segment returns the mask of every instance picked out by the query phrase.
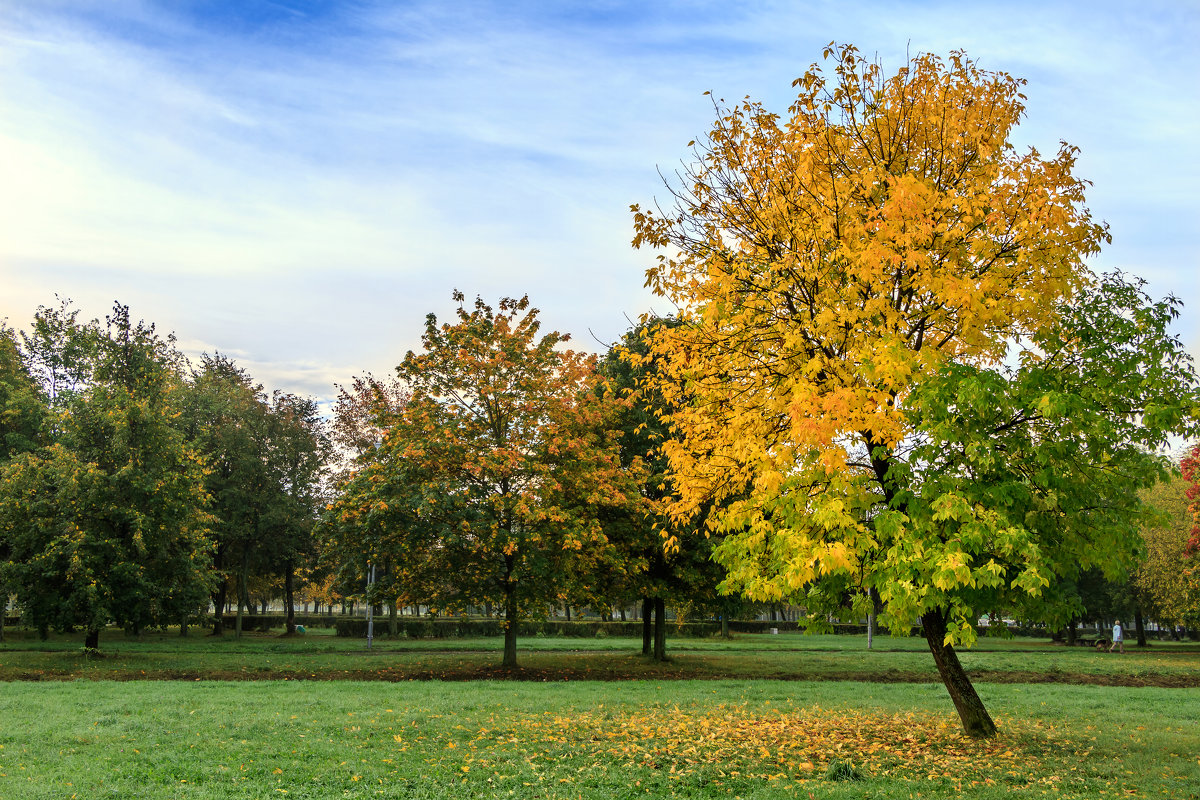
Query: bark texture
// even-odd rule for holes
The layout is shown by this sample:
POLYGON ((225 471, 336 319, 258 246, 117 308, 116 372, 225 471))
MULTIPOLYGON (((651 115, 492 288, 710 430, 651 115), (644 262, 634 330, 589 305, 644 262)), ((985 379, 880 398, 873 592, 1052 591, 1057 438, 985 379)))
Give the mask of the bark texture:
POLYGON ((941 677, 959 714, 967 735, 977 738, 989 738, 996 736, 996 727, 960 662, 953 647, 944 643, 946 628, 944 613, 940 610, 932 610, 921 617, 925 637, 941 677))

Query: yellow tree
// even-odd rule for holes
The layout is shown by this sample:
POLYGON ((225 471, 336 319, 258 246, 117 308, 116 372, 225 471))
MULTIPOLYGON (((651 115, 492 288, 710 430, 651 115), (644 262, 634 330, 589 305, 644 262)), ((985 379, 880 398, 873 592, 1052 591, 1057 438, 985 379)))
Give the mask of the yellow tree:
POLYGON ((954 646, 972 643, 978 612, 1015 604, 1050 619, 1070 604, 1057 594, 1057 582, 1093 565, 1117 575, 1131 563, 1139 505, 1127 489, 1154 482, 1166 465, 1150 454, 1168 429, 1184 427, 1195 403, 1194 376, 1180 343, 1165 333, 1176 303, 1150 304, 1138 285, 1115 275, 1098 282, 1083 263, 1109 236, 1083 205, 1085 182, 1073 175, 1076 151, 1065 144, 1052 156, 1015 150, 1008 138, 1024 112, 1020 79, 981 69, 962 53, 918 56, 892 75, 851 47, 829 45, 833 75, 814 65, 794 83, 799 95, 784 118, 749 100, 730 108, 718 102, 716 123, 674 185, 672 207, 633 208, 636 246, 660 250, 646 284, 678 306, 682 324, 653 333, 651 350, 673 437, 664 446, 679 495, 672 512, 683 520, 708 507, 708 527, 723 537, 716 556, 730 570, 727 586, 760 601, 797 598, 813 611, 864 610, 875 593, 886 606, 881 620, 906 631, 918 619, 940 673, 970 735, 992 736, 996 729, 958 660, 954 646))

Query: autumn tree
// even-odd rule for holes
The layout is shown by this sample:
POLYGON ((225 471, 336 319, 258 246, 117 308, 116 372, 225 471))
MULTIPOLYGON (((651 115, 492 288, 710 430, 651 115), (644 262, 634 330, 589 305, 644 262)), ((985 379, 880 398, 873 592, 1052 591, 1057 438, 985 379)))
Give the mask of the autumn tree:
POLYGON ((1144 540, 1144 558, 1132 576, 1132 583, 1135 594, 1144 604, 1148 615, 1159 622, 1175 625, 1200 626, 1200 567, 1190 542, 1194 532, 1195 523, 1189 500, 1193 495, 1197 450, 1193 448, 1184 461, 1187 477, 1177 475, 1171 480, 1153 487, 1144 493, 1144 500, 1160 512, 1160 516, 1144 525, 1141 532, 1144 540))
POLYGON ((1065 143, 1055 154, 1016 150, 1008 139, 1024 112, 1021 80, 981 69, 963 53, 917 56, 892 75, 848 46, 829 46, 833 75, 815 65, 794 83, 799 96, 783 117, 750 100, 731 107, 717 103, 717 121, 671 189, 674 203, 665 209, 634 208, 635 246, 661 249, 646 283, 678 306, 683 324, 656 332, 653 346, 673 439, 664 444, 679 495, 672 512, 683 521, 710 507, 706 525, 723 538, 716 555, 730 571, 729 586, 763 602, 800 593, 814 621, 851 603, 862 614, 873 592, 883 604, 882 623, 904 631, 917 619, 968 735, 992 736, 996 730, 954 650, 973 643, 978 612, 1000 607, 1021 608, 1031 618, 1060 619, 1070 602, 1057 591, 1061 581, 1095 565, 1113 576, 1130 568, 1142 507, 1135 490, 1159 480, 1168 464, 1154 454, 1169 433, 1194 430, 1195 375, 1180 343, 1166 332, 1178 303, 1149 301, 1135 281, 1092 274, 1084 263, 1109 236, 1083 205, 1086 183, 1074 175, 1076 151, 1065 143))
POLYGON ((563 348, 567 336, 554 332, 540 335, 537 314, 526 299, 502 299, 495 309, 478 298, 470 308, 458 292, 453 297, 459 304, 455 322, 440 324, 432 313, 426 321, 422 353, 409 352, 396 372, 412 394, 399 410, 381 401, 374 426, 383 432, 379 446, 343 483, 326 519, 333 539, 353 537, 365 546, 364 561, 391 563, 397 590, 450 610, 493 602, 503 608, 505 633, 503 666, 515 666, 518 624, 525 616, 545 614, 547 603, 560 596, 562 579, 581 560, 592 559, 607 543, 592 508, 624 501, 622 472, 610 437, 595 424, 594 359, 563 348))
POLYGON ((47 374, 61 377, 63 364, 88 365, 74 375, 68 392, 62 383, 46 384, 46 393, 54 396, 55 415, 48 425, 54 439, 46 446, 20 454, 0 468, 0 536, 9 550, 2 578, 16 587, 24 614, 40 628, 84 628, 87 647, 97 648, 101 629, 112 621, 135 629, 176 620, 198 608, 205 598, 209 573, 208 517, 202 465, 176 426, 182 382, 181 358, 171 339, 158 336, 153 326, 131 320, 127 307, 116 305, 106 324, 78 322, 51 309, 34 330, 54 330, 41 341, 62 346, 44 349, 36 363, 58 365, 47 374))

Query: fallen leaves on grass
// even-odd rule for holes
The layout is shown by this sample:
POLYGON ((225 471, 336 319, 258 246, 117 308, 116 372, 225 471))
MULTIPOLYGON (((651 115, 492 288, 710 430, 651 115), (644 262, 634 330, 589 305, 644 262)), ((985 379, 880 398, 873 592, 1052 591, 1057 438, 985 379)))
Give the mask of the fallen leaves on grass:
POLYGON ((503 718, 492 717, 457 754, 430 757, 430 764, 466 772, 472 766, 501 771, 517 761, 572 780, 604 777, 600 773, 615 771, 634 777, 676 780, 705 785, 762 780, 795 783, 823 780, 830 765, 843 764, 863 777, 905 782, 938 781, 966 787, 1002 784, 1061 788, 1062 775, 1046 771, 1047 748, 1057 752, 1053 757, 1086 757, 1089 751, 1055 741, 1051 731, 1030 729, 985 742, 963 736, 956 720, 910 713, 867 713, 811 707, 799 710, 755 711, 743 704, 696 710, 663 708, 632 712, 610 712, 604 709, 503 718))

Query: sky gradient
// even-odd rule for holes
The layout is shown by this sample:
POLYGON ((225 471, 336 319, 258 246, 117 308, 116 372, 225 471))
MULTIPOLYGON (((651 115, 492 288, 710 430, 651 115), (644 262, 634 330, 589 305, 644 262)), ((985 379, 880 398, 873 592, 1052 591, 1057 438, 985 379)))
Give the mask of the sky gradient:
POLYGON ((894 70, 912 53, 962 48, 985 67, 1027 79, 1028 114, 1014 141, 1050 153, 1061 139, 1081 148, 1076 174, 1094 182, 1087 204, 1111 226, 1113 242, 1091 266, 1142 276, 1153 296, 1176 294, 1186 305, 1175 331, 1200 355, 1200 4, 1177 3, 955 2, 591 2, 193 2, 4 0, 0 15, 0 316, 19 329, 57 295, 73 298, 86 318, 103 317, 115 299, 177 337, 186 353, 228 353, 266 385, 326 398, 356 374, 388 372, 418 342, 426 313, 450 316, 454 288, 490 300, 528 293, 547 327, 569 332, 584 350, 615 340, 640 313, 670 309, 641 287, 651 254, 632 250, 629 205, 665 195, 657 170, 670 171, 712 124, 712 105, 702 92, 733 100, 749 95, 782 113, 793 97, 791 85, 831 40, 853 43, 894 70))

